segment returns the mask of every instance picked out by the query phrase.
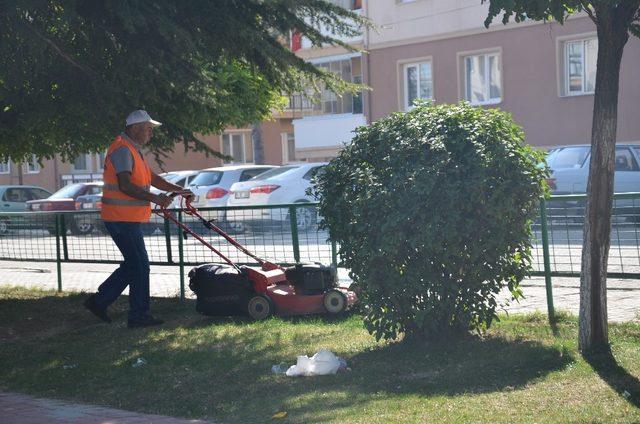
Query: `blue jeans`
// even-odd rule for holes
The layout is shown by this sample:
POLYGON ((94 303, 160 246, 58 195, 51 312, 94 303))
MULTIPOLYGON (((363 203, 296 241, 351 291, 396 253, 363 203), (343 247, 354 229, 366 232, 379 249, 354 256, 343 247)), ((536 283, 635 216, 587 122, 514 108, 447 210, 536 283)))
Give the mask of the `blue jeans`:
POLYGON ((95 297, 96 304, 101 307, 107 307, 114 302, 127 286, 129 286, 129 300, 130 306, 129 319, 140 319, 148 315, 150 298, 149 285, 149 278, 150 270, 148 257, 144 242, 141 224, 128 222, 110 222, 104 221, 105 226, 124 258, 124 262, 101 284, 95 297))

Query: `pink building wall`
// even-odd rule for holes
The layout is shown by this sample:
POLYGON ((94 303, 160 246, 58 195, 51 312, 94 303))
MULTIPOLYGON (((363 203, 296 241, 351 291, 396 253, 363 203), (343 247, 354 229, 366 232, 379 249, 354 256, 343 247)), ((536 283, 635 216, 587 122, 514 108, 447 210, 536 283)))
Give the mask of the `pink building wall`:
MULTIPOLYGON (((555 23, 539 25, 514 26, 508 29, 446 39, 370 50, 370 60, 371 112, 370 119, 374 121, 399 109, 399 74, 398 61, 428 56, 432 57, 434 98, 437 103, 455 103, 461 99, 461 82, 458 53, 491 48, 501 48, 502 74, 502 102, 495 106, 511 112, 515 120, 524 128, 528 144, 539 146, 550 146, 566 144, 590 143, 590 137, 593 103, 593 95, 560 97, 558 86, 558 37, 595 32, 594 24, 587 18, 569 20, 564 26, 555 23)), ((637 108, 640 103, 640 40, 631 37, 625 49, 621 73, 618 130, 618 140, 640 142, 640 115, 637 108)))

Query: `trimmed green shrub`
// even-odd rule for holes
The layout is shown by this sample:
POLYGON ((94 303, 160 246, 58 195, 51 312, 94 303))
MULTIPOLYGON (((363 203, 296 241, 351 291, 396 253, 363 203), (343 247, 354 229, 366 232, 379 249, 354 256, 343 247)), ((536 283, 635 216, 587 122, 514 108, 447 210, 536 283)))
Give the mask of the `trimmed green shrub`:
POLYGON ((355 137, 318 177, 315 193, 320 202, 321 226, 329 229, 331 239, 339 243, 342 265, 350 269, 351 277, 361 286, 366 328, 378 338, 394 339, 401 333, 411 336, 430 338, 486 329, 496 317, 496 296, 506 284, 516 298, 522 295, 517 285, 530 271, 530 225, 538 210, 539 200, 545 190, 546 167, 539 166, 544 160, 544 155, 525 144, 523 132, 507 113, 494 109, 476 108, 462 102, 457 105, 418 105, 408 113, 396 113, 369 126, 357 129, 355 137))

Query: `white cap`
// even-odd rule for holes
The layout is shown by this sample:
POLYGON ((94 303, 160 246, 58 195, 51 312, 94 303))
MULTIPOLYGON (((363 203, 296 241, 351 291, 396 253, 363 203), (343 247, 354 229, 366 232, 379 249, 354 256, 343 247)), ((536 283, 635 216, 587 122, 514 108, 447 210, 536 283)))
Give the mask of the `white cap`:
POLYGON ((126 126, 127 126, 139 123, 148 122, 155 126, 163 125, 161 123, 152 119, 148 113, 144 110, 135 110, 128 115, 126 119, 126 126))

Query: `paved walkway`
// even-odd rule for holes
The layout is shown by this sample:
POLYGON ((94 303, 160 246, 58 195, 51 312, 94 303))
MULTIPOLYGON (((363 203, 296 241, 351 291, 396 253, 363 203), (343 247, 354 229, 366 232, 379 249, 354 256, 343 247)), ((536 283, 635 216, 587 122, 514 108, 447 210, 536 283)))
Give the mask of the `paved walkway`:
POLYGON ((37 398, 25 395, 0 392, 0 422, 8 424, 170 424, 207 423, 200 420, 183 420, 157 415, 148 415, 102 407, 68 403, 70 402, 37 398))
MULTIPOLYGON (((57 272, 55 263, 0 261, 0 286, 11 285, 52 289, 57 288, 57 272)), ((615 322, 637 320, 640 313, 640 280, 608 279, 608 290, 609 320, 615 322)), ((62 264, 63 278, 62 286, 64 291, 95 291, 101 282, 115 269, 116 265, 92 264, 62 264)), ((539 311, 546 312, 547 306, 544 277, 534 277, 523 281, 522 287, 525 298, 518 303, 514 302, 507 303, 510 296, 506 289, 500 296, 500 301, 504 306, 503 310, 513 313, 539 311)), ((177 296, 180 292, 179 273, 178 267, 160 266, 152 266, 151 271, 151 295, 161 297, 177 296)), ((553 278, 554 308, 569 311, 577 315, 579 310, 579 278, 553 278)), ((348 285, 350 281, 346 271, 341 268, 339 275, 341 284, 348 285)), ((188 298, 192 296, 188 286, 188 277, 185 276, 185 293, 188 298)), ((187 266, 185 274, 190 270, 187 266)))

